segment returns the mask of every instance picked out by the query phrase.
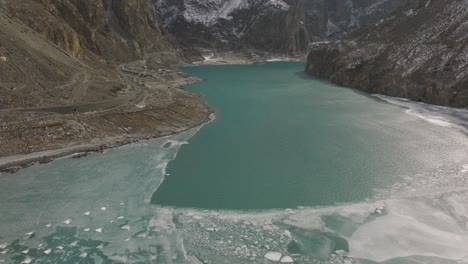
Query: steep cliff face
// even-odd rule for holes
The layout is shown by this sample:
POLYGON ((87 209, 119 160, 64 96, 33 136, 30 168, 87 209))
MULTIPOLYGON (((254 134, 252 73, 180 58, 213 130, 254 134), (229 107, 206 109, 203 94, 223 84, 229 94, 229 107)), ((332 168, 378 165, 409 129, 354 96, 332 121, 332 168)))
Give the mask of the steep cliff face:
POLYGON ((373 23, 385 17, 402 7, 410 8, 407 4, 415 1, 409 0, 286 0, 176 0, 171 1, 155 0, 157 8, 168 31, 175 35, 176 39, 187 46, 232 50, 253 49, 283 53, 301 54, 307 51, 309 42, 324 39, 341 37, 348 33, 373 23))
POLYGON ((157 0, 156 4, 168 31, 172 33, 181 44, 188 46, 196 46, 202 48, 207 48, 231 50, 248 49, 256 49, 277 52, 305 52, 309 39, 303 23, 304 18, 303 5, 303 0, 229 0, 225 1, 217 0, 179 0, 171 1, 157 0))
POLYGON ((150 1, 144 0, 125 1, 121 0, 103 0, 93 1, 71 0, 60 1, 50 0, 39 0, 17 1, 10 0, 6 2, 6 8, 13 17, 20 20, 52 42, 58 45, 77 57, 84 58, 94 55, 101 56, 108 60, 114 60, 120 62, 133 60, 149 52, 156 50, 170 50, 174 47, 170 38, 160 26, 154 5, 150 1))
POLYGON ((306 26, 309 31, 309 35, 312 36, 314 41, 326 39, 340 38, 354 31, 372 24, 382 19, 387 17, 397 10, 402 9, 408 10, 416 7, 418 1, 410 0, 311 0, 305 2, 306 26))
POLYGON ((116 96, 111 90, 122 89, 123 85, 119 79, 115 70, 117 64, 136 60, 153 51, 175 53, 174 40, 162 27, 151 0, 135 0, 131 1, 115 0, 84 1, 80 0, 33 0, 21 1, 9 0, 3 2, 0 8, 1 23, 0 32, 2 36, 0 40, 0 56, 6 57, 6 61, 0 64, 1 69, 0 78, 3 83, 0 87, 7 96, 2 97, 2 107, 23 107, 64 104, 68 101, 79 101, 100 100, 116 96), (81 89, 82 93, 75 98, 73 94, 79 85, 85 82, 90 89, 81 89), (71 85, 50 85, 58 82, 67 82, 71 85), (104 84, 105 79, 114 80, 104 84))
POLYGON ((314 45, 308 57, 307 72, 327 78, 336 83, 386 95, 409 98, 413 100, 457 107, 468 107, 468 28, 468 0, 446 0, 432 1, 418 1, 419 6, 400 15, 395 16, 379 24, 350 36, 346 40, 314 45))

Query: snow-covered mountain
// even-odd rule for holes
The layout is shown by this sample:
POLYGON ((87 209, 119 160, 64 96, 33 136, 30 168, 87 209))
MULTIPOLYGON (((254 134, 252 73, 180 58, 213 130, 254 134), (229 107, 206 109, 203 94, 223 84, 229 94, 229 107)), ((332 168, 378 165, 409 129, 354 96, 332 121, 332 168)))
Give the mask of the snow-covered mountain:
POLYGON ((407 7, 411 0, 170 0, 154 0, 167 31, 175 35, 179 42, 187 46, 196 47, 234 50, 245 49, 253 49, 286 53, 303 53, 307 52, 309 42, 326 39, 341 37, 346 34, 367 25, 374 23, 396 11, 404 12, 408 10, 401 7, 407 7))

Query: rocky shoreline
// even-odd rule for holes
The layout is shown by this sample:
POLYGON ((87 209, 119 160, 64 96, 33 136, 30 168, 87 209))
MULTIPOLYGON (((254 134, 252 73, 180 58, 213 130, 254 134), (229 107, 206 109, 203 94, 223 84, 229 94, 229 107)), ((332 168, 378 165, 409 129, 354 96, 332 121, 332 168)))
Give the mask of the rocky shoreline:
MULTIPOLYGON (((165 130, 148 130, 146 127, 144 132, 128 133, 130 131, 124 131, 118 135, 108 135, 102 138, 89 139, 79 142, 75 142, 73 146, 66 146, 44 150, 34 151, 30 153, 25 153, 0 157, 0 173, 14 173, 21 169, 39 164, 47 163, 62 157, 80 158, 86 156, 91 153, 101 153, 106 150, 142 141, 162 138, 186 131, 203 125, 213 120, 215 114, 200 95, 193 95, 200 100, 196 103, 202 105, 203 112, 196 115, 196 120, 191 120, 190 125, 168 128, 165 130)), ((196 65, 252 64, 265 63, 273 61, 304 61, 304 56, 294 56, 294 57, 278 54, 262 54, 261 56, 250 53, 220 52, 222 51, 203 51, 205 60, 188 64, 180 64, 181 66, 196 65)), ((176 86, 173 89, 179 90, 185 93, 191 93, 183 90, 184 86, 197 82, 203 81, 197 78, 186 76, 182 76, 184 83, 176 86)), ((131 75, 135 74, 139 75, 147 72, 148 67, 141 67, 139 72, 133 73, 127 69, 126 73, 131 75)), ((169 69, 161 69, 157 72, 170 73, 178 72, 176 68, 173 67, 169 69)), ((114 115, 127 115, 125 111, 114 115)), ((129 68, 135 67, 135 63, 131 63, 129 68)))
POLYGON ((73 158, 80 158, 85 157, 92 153, 102 153, 107 150, 123 146, 140 142, 163 138, 187 131, 203 125, 210 122, 214 119, 214 114, 210 114, 204 122, 179 131, 168 132, 163 134, 135 135, 127 135, 112 139, 99 141, 100 143, 80 145, 72 147, 23 155, 16 155, 18 156, 0 158, 0 173, 15 173, 21 169, 33 166, 35 165, 48 163, 60 158, 64 158, 68 157, 73 158))

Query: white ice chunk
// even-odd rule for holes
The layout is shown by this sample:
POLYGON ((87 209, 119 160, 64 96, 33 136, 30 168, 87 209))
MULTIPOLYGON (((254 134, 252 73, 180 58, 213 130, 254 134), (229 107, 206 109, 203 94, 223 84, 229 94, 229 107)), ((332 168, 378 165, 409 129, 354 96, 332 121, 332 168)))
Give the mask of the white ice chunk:
POLYGON ((281 259, 282 254, 278 252, 269 252, 265 254, 264 257, 265 258, 271 261, 274 261, 279 262, 281 259))
POLYGON ((72 219, 68 219, 62 222, 65 224, 68 225, 72 223, 72 219))
POLYGON ((120 216, 118 217, 116 218, 118 219, 124 219, 124 216, 120 216))
POLYGON ((50 249, 48 249, 43 252, 48 255, 49 254, 53 251, 50 249))
POLYGON ((89 212, 85 212, 84 215, 88 216, 92 213, 88 211, 89 212))
POLYGON ((100 208, 102 211, 106 211, 107 209, 107 207, 102 207, 100 208))
POLYGON ((62 246, 57 246, 56 248, 60 250, 63 250, 64 247, 62 246))
POLYGON ((21 253, 26 254, 30 253, 29 252, 29 249, 25 249, 27 250, 21 251, 21 253))
POLYGON ((82 258, 88 257, 86 256, 89 255, 85 252, 83 252, 83 253, 78 256, 82 258))
POLYGON ((281 260, 280 262, 283 263, 294 263, 294 261, 292 257, 288 256, 284 256, 281 260))
POLYGON ((130 230, 130 226, 129 225, 125 225, 120 228, 128 231, 130 230))
POLYGON ((84 232, 89 232, 90 230, 90 228, 86 228, 85 227, 84 232))
POLYGON ((79 241, 75 241, 73 242, 69 245, 73 247, 76 246, 77 246, 78 242, 79 241))
POLYGON ((48 223, 50 224, 46 224, 45 227, 49 227, 48 228, 52 226, 52 224, 48 223))
POLYGON ((21 264, 28 264, 32 262, 32 259, 28 257, 22 261, 21 264))
POLYGON ((461 173, 468 173, 468 164, 466 165, 464 165, 462 171, 461 169, 461 173))
POLYGON ((5 243, 1 244, 0 245, 0 249, 2 250, 6 248, 7 246, 7 244, 5 243))
POLYGON ((100 244, 100 245, 95 248, 97 249, 103 249, 104 248, 104 244, 100 244))
POLYGON ((95 232, 102 233, 103 229, 104 228, 99 228, 94 230, 97 231, 95 232))

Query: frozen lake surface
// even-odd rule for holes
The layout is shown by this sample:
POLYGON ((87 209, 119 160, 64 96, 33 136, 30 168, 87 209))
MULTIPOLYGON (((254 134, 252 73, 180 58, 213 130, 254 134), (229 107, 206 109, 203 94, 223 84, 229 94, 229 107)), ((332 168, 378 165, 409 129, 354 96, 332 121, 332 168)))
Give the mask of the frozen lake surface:
POLYGON ((418 263, 468 263, 468 152, 468 142, 464 131, 466 112, 414 103, 399 99, 381 97, 392 104, 374 97, 302 75, 303 64, 290 62, 259 65, 242 65, 190 67, 184 70, 209 81, 189 86, 190 90, 201 93, 217 111, 217 120, 203 127, 173 137, 139 143, 78 159, 64 159, 22 170, 15 174, 0 174, 0 263, 281 263, 376 263, 395 264, 418 263))

